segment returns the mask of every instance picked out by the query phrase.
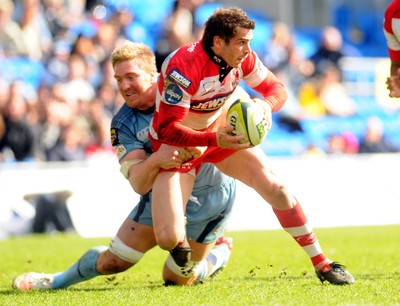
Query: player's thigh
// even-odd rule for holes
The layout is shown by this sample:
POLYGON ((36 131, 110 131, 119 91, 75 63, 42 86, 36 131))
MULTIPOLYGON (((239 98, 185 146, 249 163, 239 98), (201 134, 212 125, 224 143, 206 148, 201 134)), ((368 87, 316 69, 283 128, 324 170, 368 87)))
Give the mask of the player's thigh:
POLYGON ((184 214, 186 203, 190 195, 194 182, 194 176, 188 173, 168 172, 160 172, 157 176, 152 193, 152 212, 154 229, 156 236, 165 235, 174 232, 180 231, 184 229, 185 223, 184 214))
POLYGON ((222 177, 221 182, 207 188, 196 190, 193 192, 192 196, 187 205, 186 212, 187 222, 186 227, 186 231, 188 239, 201 244, 209 244, 218 240, 225 232, 230 216, 231 216, 236 193, 236 183, 234 179, 218 172, 222 177))
POLYGON ((245 184, 253 188, 257 186, 257 184, 261 185, 265 188, 272 188, 272 186, 278 183, 278 179, 271 167, 271 164, 269 159, 259 147, 254 147, 247 149, 238 151, 215 165, 221 170, 221 171, 230 176, 239 180, 245 184))
POLYGON ((117 233, 117 237, 127 246, 139 252, 144 253, 155 246, 156 246, 156 241, 153 232, 153 228, 150 226, 145 224, 141 224, 129 218, 127 218, 123 223, 119 229, 117 233))

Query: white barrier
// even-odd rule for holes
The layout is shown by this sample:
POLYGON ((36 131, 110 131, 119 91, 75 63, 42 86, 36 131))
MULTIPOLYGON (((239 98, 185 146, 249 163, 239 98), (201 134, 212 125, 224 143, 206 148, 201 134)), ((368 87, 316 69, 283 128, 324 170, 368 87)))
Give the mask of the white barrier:
MULTIPOLYGON (((379 155, 361 155, 313 159, 295 158, 272 158, 271 161, 276 172, 286 183, 287 188, 295 194, 302 204, 312 227, 325 227, 400 224, 400 154, 381 154, 379 155)), ((68 204, 74 224, 79 234, 84 237, 110 237, 114 235, 122 222, 140 198, 131 191, 129 184, 118 171, 119 165, 113 156, 92 160, 86 163, 42 164, 0 164, 0 230, 9 224, 12 217, 10 208, 15 208, 29 215, 28 205, 23 199, 24 195, 31 193, 41 193, 70 189, 74 194, 68 199, 68 204)), ((230 231, 276 229, 280 227, 270 207, 253 190, 238 182, 237 198, 229 228, 230 231)))

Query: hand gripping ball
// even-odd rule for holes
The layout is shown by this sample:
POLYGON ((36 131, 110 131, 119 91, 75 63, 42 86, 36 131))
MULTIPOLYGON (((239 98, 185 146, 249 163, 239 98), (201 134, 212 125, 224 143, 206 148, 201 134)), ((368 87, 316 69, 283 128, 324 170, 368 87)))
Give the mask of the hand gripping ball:
POLYGON ((231 134, 234 135, 239 135, 243 134, 247 137, 241 141, 243 143, 248 141, 252 146, 256 146, 262 142, 266 136, 268 132, 267 123, 264 118, 264 111, 261 105, 251 100, 250 101, 239 99, 232 104, 228 110, 227 115, 227 124, 230 124, 234 128, 231 134))

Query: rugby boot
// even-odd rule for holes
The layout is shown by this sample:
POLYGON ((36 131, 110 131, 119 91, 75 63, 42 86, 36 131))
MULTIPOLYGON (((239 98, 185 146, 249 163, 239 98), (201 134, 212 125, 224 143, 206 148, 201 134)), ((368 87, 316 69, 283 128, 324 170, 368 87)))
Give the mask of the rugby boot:
POLYGON ((355 281, 354 277, 353 277, 349 271, 347 271, 345 266, 341 264, 336 262, 333 262, 328 265, 332 268, 328 272, 324 272, 320 270, 315 270, 317 276, 321 282, 327 281, 332 284, 337 285, 344 285, 353 284, 355 281))
POLYGON ((14 279, 12 286, 14 289, 26 291, 26 290, 37 289, 51 289, 52 283, 54 279, 54 278, 53 274, 48 274, 32 272, 28 272, 20 275, 14 279))

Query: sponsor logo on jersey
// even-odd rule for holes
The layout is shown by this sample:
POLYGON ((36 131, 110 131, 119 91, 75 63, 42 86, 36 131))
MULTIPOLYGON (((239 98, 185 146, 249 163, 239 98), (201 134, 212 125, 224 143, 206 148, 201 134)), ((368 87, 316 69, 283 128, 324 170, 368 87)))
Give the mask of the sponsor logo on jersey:
POLYGON ((176 84, 172 83, 167 86, 165 90, 165 98, 167 103, 172 104, 176 104, 180 102, 182 100, 183 96, 182 90, 176 84))
POLYGON ((216 91, 211 89, 213 89, 215 85, 215 81, 209 81, 211 82, 207 82, 203 84, 204 93, 201 95, 205 95, 213 92, 216 91))
POLYGON ((186 89, 190 86, 192 82, 178 71, 179 70, 174 69, 169 73, 168 77, 172 80, 179 84, 186 89))
POLYGON ((196 43, 194 43, 190 46, 189 47, 187 50, 189 52, 193 52, 198 43, 197 41, 196 43))
POLYGON ((110 132, 111 138, 111 143, 113 146, 117 145, 119 141, 118 138, 118 129, 114 128, 111 128, 110 132))
POLYGON ((126 148, 121 144, 114 147, 115 148, 118 159, 119 159, 124 155, 126 154, 126 148))
POLYGON ((143 143, 145 143, 149 141, 148 132, 149 134, 149 127, 147 127, 137 132, 136 136, 139 141, 143 143))
POLYGON ((222 97, 214 98, 214 99, 206 101, 195 102, 191 104, 191 110, 196 111, 203 112, 207 112, 216 110, 222 107, 226 101, 229 97, 230 96, 224 96, 222 97))
POLYGON ((222 61, 220 60, 222 59, 217 56, 215 54, 213 58, 214 60, 214 61, 220 64, 222 61))

